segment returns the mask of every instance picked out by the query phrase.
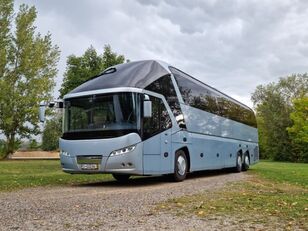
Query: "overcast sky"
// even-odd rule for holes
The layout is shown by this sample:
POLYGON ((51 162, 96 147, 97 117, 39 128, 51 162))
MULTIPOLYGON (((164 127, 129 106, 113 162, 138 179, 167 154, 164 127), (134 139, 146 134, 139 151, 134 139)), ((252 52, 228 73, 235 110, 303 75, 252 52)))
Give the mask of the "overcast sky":
POLYGON ((251 106, 250 96, 257 85, 277 81, 279 77, 295 73, 303 73, 308 71, 308 1, 284 0, 253 1, 203 0, 172 1, 168 0, 112 0, 108 1, 98 0, 19 0, 15 2, 15 10, 22 3, 36 6, 38 12, 37 29, 44 34, 51 31, 53 43, 58 45, 61 51, 61 57, 58 67, 59 69, 56 92, 60 87, 65 69, 67 56, 71 54, 80 55, 92 44, 101 54, 105 44, 110 44, 113 50, 131 60, 154 59, 160 59, 171 64, 216 88, 251 106))

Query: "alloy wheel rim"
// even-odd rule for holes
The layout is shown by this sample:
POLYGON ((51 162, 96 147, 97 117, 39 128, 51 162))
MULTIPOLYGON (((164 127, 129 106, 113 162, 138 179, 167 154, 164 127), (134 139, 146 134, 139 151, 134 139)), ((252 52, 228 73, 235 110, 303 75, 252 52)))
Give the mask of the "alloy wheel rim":
POLYGON ((186 170, 186 162, 183 156, 179 156, 177 160, 177 165, 178 171, 177 171, 179 175, 183 176, 185 174, 186 170))
POLYGON ((242 163, 241 158, 239 155, 237 161, 239 167, 242 163))
POLYGON ((245 162, 246 166, 249 166, 249 159, 247 155, 245 157, 245 162))

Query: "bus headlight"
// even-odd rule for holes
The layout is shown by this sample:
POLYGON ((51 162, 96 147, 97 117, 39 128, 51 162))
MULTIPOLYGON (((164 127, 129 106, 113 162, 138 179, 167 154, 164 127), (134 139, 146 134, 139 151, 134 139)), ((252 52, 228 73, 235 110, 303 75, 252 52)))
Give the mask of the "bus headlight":
POLYGON ((136 145, 130 145, 132 146, 128 146, 121 149, 117 150, 111 152, 110 156, 115 156, 125 154, 133 151, 136 147, 136 145))
POLYGON ((67 152, 62 150, 60 150, 60 155, 66 156, 70 156, 71 155, 67 152))

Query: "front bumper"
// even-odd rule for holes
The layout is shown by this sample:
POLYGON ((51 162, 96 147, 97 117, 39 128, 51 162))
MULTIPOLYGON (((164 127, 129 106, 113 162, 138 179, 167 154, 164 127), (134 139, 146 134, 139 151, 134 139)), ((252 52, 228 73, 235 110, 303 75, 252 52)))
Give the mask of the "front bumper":
MULTIPOLYGON (((123 154, 114 156, 102 156, 101 160, 98 166, 98 169, 94 170, 85 170, 81 168, 81 164, 79 164, 77 160, 77 156, 72 156, 60 155, 61 165, 64 172, 71 173, 93 174, 102 173, 118 173, 136 175, 143 175, 143 165, 142 152, 143 150, 142 143, 139 143, 134 150, 128 153, 123 154)), ((81 155, 84 156, 92 156, 90 155, 81 155)))

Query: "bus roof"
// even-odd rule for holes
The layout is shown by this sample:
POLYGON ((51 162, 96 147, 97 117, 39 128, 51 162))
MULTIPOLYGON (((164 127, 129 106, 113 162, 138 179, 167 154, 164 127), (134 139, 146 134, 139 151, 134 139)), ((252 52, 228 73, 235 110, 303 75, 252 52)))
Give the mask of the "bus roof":
POLYGON ((146 60, 140 61, 130 62, 123 64, 116 65, 106 69, 103 73, 87 81, 76 88, 69 93, 76 93, 86 91, 96 90, 103 89, 121 87, 134 87, 144 89, 148 85, 164 75, 170 74, 170 72, 162 62, 154 60, 146 60))
POLYGON ((210 86, 178 69, 162 61, 156 60, 142 60, 140 61, 135 61, 116 65, 108 68, 98 75, 85 82, 76 88, 72 90, 69 94, 74 93, 111 88, 127 87, 131 87, 144 89, 146 87, 151 83, 163 76, 171 73, 168 67, 172 67, 184 73, 196 81, 221 94, 230 99, 236 103, 251 110, 251 108, 244 104, 211 86, 210 86))

